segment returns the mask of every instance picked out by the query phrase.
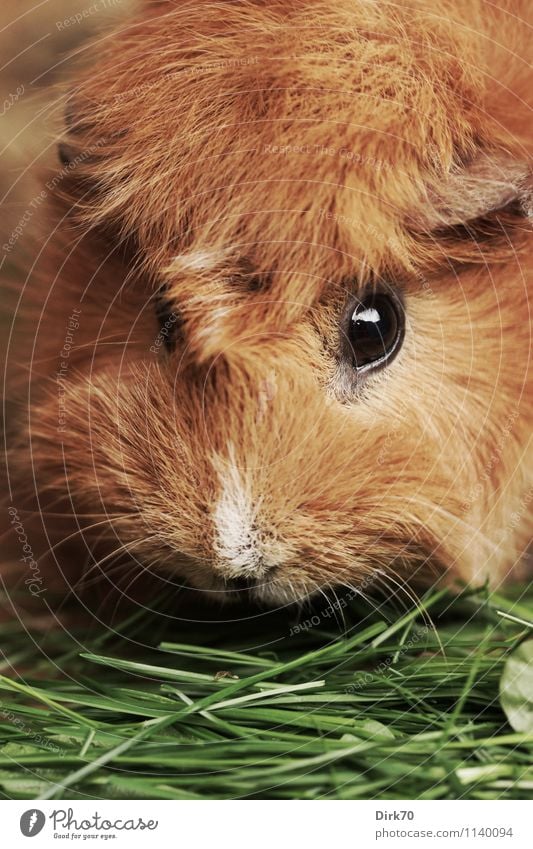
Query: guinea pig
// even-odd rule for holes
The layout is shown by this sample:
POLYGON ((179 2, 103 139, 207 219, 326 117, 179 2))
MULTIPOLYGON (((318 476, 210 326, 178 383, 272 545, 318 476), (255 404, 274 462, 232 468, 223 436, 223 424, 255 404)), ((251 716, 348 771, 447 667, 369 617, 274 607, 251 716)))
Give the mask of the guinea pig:
POLYGON ((57 579, 72 590, 97 576, 112 585, 116 575, 153 574, 170 589, 184 584, 210 599, 244 598, 265 605, 285 605, 340 586, 368 593, 374 588, 486 579, 497 585, 520 561, 531 535, 532 459, 528 447, 533 417, 531 374, 531 70, 527 59, 532 8, 530 0, 374 2, 370 0, 254 0, 204 4, 144 1, 135 15, 84 51, 86 64, 69 84, 55 170, 43 178, 42 202, 22 238, 6 239, 11 257, 28 256, 6 365, 17 407, 7 467, 12 525, 22 529, 44 589, 57 579), (33 254, 27 247, 31 228, 37 239, 33 254))

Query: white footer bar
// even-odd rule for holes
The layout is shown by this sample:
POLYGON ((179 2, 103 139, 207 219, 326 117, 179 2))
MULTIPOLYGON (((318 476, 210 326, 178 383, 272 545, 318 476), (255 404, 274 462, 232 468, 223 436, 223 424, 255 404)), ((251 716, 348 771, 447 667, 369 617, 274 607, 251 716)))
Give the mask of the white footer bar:
POLYGON ((533 845, 533 802, 505 801, 331 801, 108 801, 39 802, 0 801, 1 845, 7 847, 31 846, 35 849, 72 844, 123 847, 194 847, 216 849, 351 849, 406 847, 410 849, 425 849, 431 847, 497 847, 515 849, 531 849, 533 845))

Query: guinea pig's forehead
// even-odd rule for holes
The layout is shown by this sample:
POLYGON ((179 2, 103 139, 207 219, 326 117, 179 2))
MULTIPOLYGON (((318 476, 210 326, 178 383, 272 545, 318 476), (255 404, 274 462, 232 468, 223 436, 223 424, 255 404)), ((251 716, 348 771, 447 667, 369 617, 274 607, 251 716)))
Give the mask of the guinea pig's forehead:
POLYGON ((337 286, 355 285, 368 274, 368 262, 364 262, 371 243, 367 232, 354 224, 355 213, 348 219, 346 215, 331 214, 328 210, 336 208, 331 197, 309 197, 307 202, 300 197, 300 206, 287 204, 278 210, 263 197, 263 204, 257 203, 251 212, 234 200, 232 218, 220 219, 208 227, 200 226, 190 241, 178 247, 166 270, 172 280, 177 278, 189 286, 215 285, 219 291, 283 293, 288 296, 303 297, 309 303, 337 286))
POLYGON ((267 311, 269 303, 277 310, 284 304, 291 305, 291 312, 304 312, 316 304, 339 299, 362 288, 360 265, 354 256, 326 243, 285 239, 271 241, 267 240, 244 244, 236 243, 224 246, 203 242, 192 245, 174 256, 167 272, 166 294, 178 304, 191 300, 195 302, 208 300, 214 306, 224 307, 233 303, 254 302, 261 305, 262 310, 267 311))

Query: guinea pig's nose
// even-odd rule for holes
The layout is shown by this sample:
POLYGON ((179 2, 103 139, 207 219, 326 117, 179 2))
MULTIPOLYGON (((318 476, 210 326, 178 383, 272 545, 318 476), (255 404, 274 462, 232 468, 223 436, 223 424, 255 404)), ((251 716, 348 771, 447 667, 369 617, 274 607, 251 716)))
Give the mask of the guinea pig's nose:
POLYGON ((225 587, 228 591, 243 592, 252 589, 258 585, 258 579, 242 577, 237 578, 226 579, 225 583, 225 587))
POLYGON ((266 586, 275 580, 276 567, 272 567, 260 577, 255 576, 228 578, 224 578, 224 590, 229 593, 242 594, 266 586))

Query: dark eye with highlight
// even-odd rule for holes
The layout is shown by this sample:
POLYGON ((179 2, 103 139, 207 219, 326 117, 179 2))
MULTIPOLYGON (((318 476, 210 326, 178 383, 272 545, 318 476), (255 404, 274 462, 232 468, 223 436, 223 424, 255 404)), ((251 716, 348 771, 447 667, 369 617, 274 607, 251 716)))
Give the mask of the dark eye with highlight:
POLYGON ((363 373, 382 367, 390 362, 400 349, 403 341, 405 328, 405 319, 403 307, 399 297, 393 292, 376 290, 361 298, 350 301, 345 319, 344 335, 346 340, 345 351, 352 359, 352 363, 358 373, 363 373))

